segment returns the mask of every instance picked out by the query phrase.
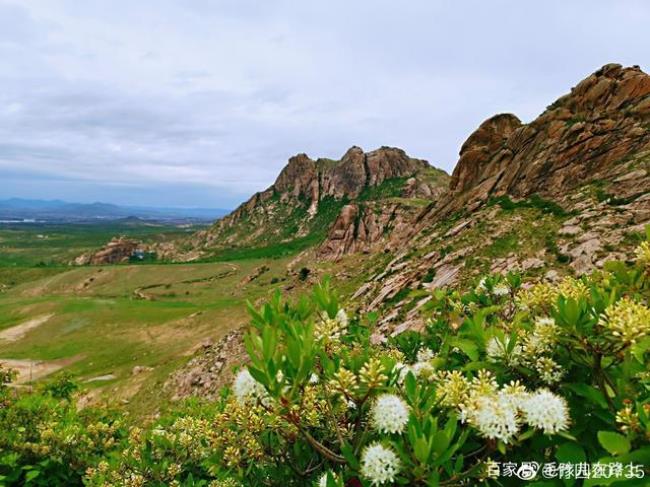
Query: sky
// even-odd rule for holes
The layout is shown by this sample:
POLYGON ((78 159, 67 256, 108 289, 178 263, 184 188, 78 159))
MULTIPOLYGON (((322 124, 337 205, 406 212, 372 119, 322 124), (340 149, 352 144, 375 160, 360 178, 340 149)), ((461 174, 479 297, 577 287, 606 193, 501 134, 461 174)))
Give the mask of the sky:
POLYGON ((137 205, 233 208, 253 193, 269 187, 290 156, 303 151, 312 157, 338 158, 353 144, 369 150, 385 145, 399 147, 451 173, 463 141, 483 120, 498 112, 513 112, 525 122, 534 119, 545 107, 603 64, 614 62, 650 69, 650 4, 644 0, 503 1, 465 0, 301 0, 0 0, 0 199, 15 197, 137 205))

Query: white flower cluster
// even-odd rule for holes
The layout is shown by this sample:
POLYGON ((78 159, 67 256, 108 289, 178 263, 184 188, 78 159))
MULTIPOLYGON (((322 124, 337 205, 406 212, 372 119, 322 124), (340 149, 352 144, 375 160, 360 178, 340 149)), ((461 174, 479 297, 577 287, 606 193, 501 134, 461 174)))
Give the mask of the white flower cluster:
POLYGON ((509 295, 511 291, 509 286, 505 283, 501 282, 494 285, 491 289, 488 289, 487 282, 486 278, 482 278, 475 289, 477 293, 490 293, 496 297, 501 297, 509 295))
POLYGON ((523 400, 520 405, 525 421, 531 426, 543 430, 545 434, 555 434, 568 428, 569 424, 569 411, 566 401, 562 398, 545 389, 541 389, 533 393, 529 394, 523 400))
POLYGON ((507 335, 502 338, 495 336, 488 340, 486 347, 486 353, 490 361, 495 362, 503 362, 510 366, 516 366, 522 361, 522 349, 521 345, 517 343, 509 351, 511 339, 507 335))
POLYGON ((392 449, 386 447, 379 443, 373 443, 365 448, 362 455, 361 464, 361 474, 370 481, 371 485, 375 486, 393 482, 400 469, 400 462, 398 457, 392 449))
POLYGON ((523 365, 536 371, 539 377, 545 384, 550 385, 559 382, 564 374, 560 366, 551 356, 555 349, 559 336, 560 330, 552 317, 538 317, 531 331, 525 332, 516 338, 516 343, 512 347, 510 336, 499 337, 495 336, 489 339, 486 344, 486 355, 491 362, 500 362, 511 367, 523 365))
POLYGON ((314 333, 317 340, 325 341, 329 342, 334 341, 338 341, 346 333, 349 322, 348 316, 344 309, 340 309, 333 320, 324 312, 321 316, 321 320, 316 323, 314 333))
POLYGON ((525 336, 523 348, 524 353, 531 358, 543 353, 552 352, 552 346, 556 344, 560 330, 553 318, 547 317, 538 317, 535 322, 533 330, 525 336))
POLYGON ((435 357, 435 353, 429 348, 427 347, 423 347, 418 350, 416 357, 418 362, 429 362, 435 357))
POLYGON ((409 418, 409 410, 408 406, 404 400, 398 396, 393 394, 382 394, 376 400, 371 411, 371 423, 377 431, 388 434, 403 433, 409 418))
POLYGON ((434 367, 431 361, 436 357, 435 353, 429 348, 424 347, 418 350, 416 357, 418 361, 413 364, 409 365, 399 362, 395 365, 393 370, 399 373, 398 379, 398 383, 402 384, 408 373, 411 372, 417 378, 431 379, 435 371, 434 367))
POLYGON ((505 296, 510 294, 510 288, 505 284, 502 283, 495 285, 492 291, 492 294, 498 297, 500 297, 505 296))
POLYGON ((550 357, 542 356, 535 361, 533 365, 534 368, 544 383, 550 385, 560 381, 564 374, 560 366, 556 363, 554 359, 550 357))
POLYGON ((511 439, 519 430, 519 422, 516 408, 508 395, 504 393, 500 393, 495 396, 484 396, 476 398, 471 407, 463 408, 461 416, 468 422, 476 427, 484 437, 491 439, 501 439, 504 443, 508 443, 511 439))
POLYGON ((500 388, 490 372, 480 370, 478 376, 471 381, 457 373, 440 374, 439 392, 441 396, 441 404, 458 408, 460 412, 460 419, 476 428, 483 437, 500 440, 507 444, 518 434, 522 423, 526 423, 535 428, 543 430, 545 434, 554 434, 568 428, 570 420, 568 407, 564 399, 545 389, 541 389, 535 392, 529 392, 517 381, 500 388))
POLYGON ((267 399, 268 395, 263 385, 256 381, 250 373, 247 368, 243 368, 235 377, 233 384, 233 392, 238 402, 242 405, 249 405, 261 400, 267 399))

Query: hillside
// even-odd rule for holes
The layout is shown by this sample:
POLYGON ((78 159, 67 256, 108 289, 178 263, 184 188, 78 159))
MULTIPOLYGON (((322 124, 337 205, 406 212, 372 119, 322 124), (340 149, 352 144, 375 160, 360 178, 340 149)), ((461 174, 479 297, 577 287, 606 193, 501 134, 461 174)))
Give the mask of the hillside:
MULTIPOLYGON (((533 121, 525 125, 513 114, 499 114, 484 121, 460 148, 460 156, 450 180, 444 191, 438 185, 432 193, 420 192, 410 198, 390 197, 369 203, 359 196, 348 202, 339 201, 340 211, 329 227, 325 240, 299 255, 290 265, 306 265, 314 270, 313 279, 331 274, 353 308, 365 313, 375 311, 382 316, 373 332, 373 341, 378 343, 407 330, 423 330, 435 290, 471 288, 486 273, 520 272, 525 281, 559 282, 565 276, 580 276, 603 267, 608 260, 633 258, 634 249, 644 237, 644 227, 650 223, 650 77, 637 67, 626 68, 612 64, 599 69, 554 103, 533 121)), ((284 220, 265 210, 276 186, 256 196, 202 236, 213 246, 222 245, 252 214, 258 215, 258 227, 282 233, 284 220)), ((285 191, 279 201, 293 201, 294 195, 306 197, 303 212, 322 199, 314 169, 318 164, 301 155, 284 169, 276 184, 285 191)), ((234 345, 219 344, 190 368, 193 375, 209 374, 210 356, 234 345)), ((348 184, 351 197, 359 193, 358 186, 348 184)))
MULTIPOLYGON (((409 224, 400 238, 404 244, 387 265, 382 258, 370 265, 372 275, 353 293, 353 299, 362 302, 365 310, 376 310, 389 303, 391 311, 383 323, 386 332, 424 326, 416 311, 428 301, 432 289, 464 284, 470 285, 486 272, 521 271, 525 277, 555 281, 563 275, 581 275, 602 267, 607 260, 631 258, 634 248, 642 238, 644 226, 650 222, 650 77, 637 67, 627 68, 612 64, 604 66, 548 107, 546 111, 529 124, 522 124, 514 114, 500 114, 486 120, 464 143, 447 192, 409 224)), ((383 339, 382 332, 378 331, 377 339, 383 339)))
MULTIPOLYGON (((290 252, 321 244, 333 222, 350 212, 349 205, 356 207, 355 220, 361 221, 364 214, 380 212, 397 215, 406 212, 414 212, 425 202, 435 201, 444 191, 450 178, 444 171, 433 168, 425 161, 412 158, 400 149, 385 147, 365 153, 359 147, 351 147, 340 160, 322 159, 312 160, 305 154, 299 154, 291 158, 272 186, 264 191, 257 193, 231 213, 218 221, 209 229, 197 233, 189 240, 170 247, 157 249, 161 257, 184 260, 213 255, 220 257, 246 255, 255 252, 261 257, 274 257, 276 252, 290 252)), ((399 222, 390 217, 371 222, 366 217, 366 228, 360 232, 367 237, 369 245, 380 234, 388 233, 399 222)), ((345 247, 323 250, 325 254, 347 253, 358 248, 345 247)))

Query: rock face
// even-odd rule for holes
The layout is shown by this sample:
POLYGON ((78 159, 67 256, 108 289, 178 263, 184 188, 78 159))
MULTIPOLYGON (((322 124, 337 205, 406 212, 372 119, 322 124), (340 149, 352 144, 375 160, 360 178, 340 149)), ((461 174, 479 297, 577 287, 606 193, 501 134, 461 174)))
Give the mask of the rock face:
POLYGON ((76 258, 74 263, 77 265, 98 265, 124 263, 128 261, 140 247, 140 242, 122 237, 113 238, 113 239, 101 249, 95 253, 85 254, 76 258))
MULTIPOLYGON (((611 63, 599 69, 554 103, 532 123, 524 124, 513 114, 500 114, 486 120, 464 143, 447 192, 401 227, 408 229, 402 237, 400 251, 387 266, 378 260, 377 274, 360 286, 353 297, 364 311, 376 310, 389 303, 373 340, 381 341, 391 334, 422 326, 413 302, 395 300, 403 290, 423 288, 430 290, 457 284, 471 285, 482 273, 518 271, 533 279, 556 280, 567 274, 581 275, 603 267, 609 259, 628 259, 633 256, 634 242, 650 222, 650 77, 637 67, 625 68, 611 63)), ((343 247, 352 246, 350 234, 363 232, 363 215, 353 206, 338 219, 329 236, 343 247)))
MULTIPOLYGON (((443 208, 443 214, 463 208, 475 208, 490 197, 507 194, 514 198, 521 198, 537 193, 550 197, 559 197, 565 192, 589 181, 614 178, 616 167, 630 154, 636 154, 650 149, 650 133, 647 128, 650 117, 650 77, 637 67, 625 68, 616 64, 609 64, 583 80, 567 95, 560 98, 535 120, 529 124, 522 124, 516 116, 509 114, 497 115, 483 122, 462 146, 458 163, 452 175, 450 194, 443 208)), ((638 190, 633 184, 619 186, 623 195, 628 196, 638 190)))
MULTIPOLYGON (((352 204, 370 189, 379 188, 385 183, 399 181, 402 187, 398 194, 390 195, 405 198, 435 199, 446 190, 448 174, 433 168, 425 161, 409 157, 402 149, 385 147, 366 153, 360 147, 352 147, 338 160, 322 159, 312 160, 305 154, 299 154, 291 158, 272 186, 263 192, 257 193, 230 214, 217 222, 212 228, 196 234, 189 243, 189 248, 206 250, 232 247, 259 246, 288 241, 310 235, 316 232, 324 233, 336 218, 338 211, 342 211, 340 218, 343 223, 352 210, 345 207, 346 200, 352 204), (330 215, 323 215, 323 211, 336 211, 330 215), (292 232, 285 231, 290 227, 292 232)), ((375 240, 371 240, 352 245, 345 245, 332 251, 334 255, 367 248, 375 240)), ((367 216, 366 220, 368 233, 375 235, 379 229, 367 216)), ((357 212, 368 214, 365 210, 357 206, 357 212)), ((390 213, 391 209, 385 208, 381 213, 390 213)), ((353 235, 360 234, 355 228, 353 235)), ((340 230, 333 228, 334 234, 340 230)))
POLYGON ((229 333, 215 343, 209 341, 203 344, 191 360, 184 366, 175 372, 168 378, 163 387, 170 395, 173 400, 178 400, 192 396, 197 396, 205 399, 214 400, 218 398, 222 387, 230 383, 234 374, 232 370, 234 366, 243 364, 247 357, 243 341, 243 334, 241 330, 236 330, 229 333))
POLYGON ((344 206, 329 230, 327 238, 320 247, 318 253, 320 257, 335 260, 347 254, 360 252, 367 253, 380 250, 389 250, 397 248, 403 243, 403 237, 410 232, 412 224, 422 207, 412 205, 408 202, 376 202, 372 204, 364 204, 354 203, 344 206))
POLYGON ((320 200, 325 196, 332 196, 339 199, 345 197, 352 199, 358 197, 365 188, 376 186, 389 179, 412 176, 419 171, 430 167, 426 161, 411 158, 401 149, 385 147, 366 153, 361 148, 354 146, 347 151, 339 162, 321 158, 313 162, 306 154, 300 154, 291 158, 276 180, 272 188, 281 194, 294 197, 304 197, 312 201, 320 200))

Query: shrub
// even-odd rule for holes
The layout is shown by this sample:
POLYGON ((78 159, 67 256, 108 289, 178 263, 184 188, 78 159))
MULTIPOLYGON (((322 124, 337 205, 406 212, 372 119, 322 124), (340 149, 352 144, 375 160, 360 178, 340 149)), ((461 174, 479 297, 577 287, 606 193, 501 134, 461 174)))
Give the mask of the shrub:
MULTIPOLYGON (((647 370, 650 276, 647 246, 640 248, 636 265, 610 264, 607 270, 581 280, 567 278, 556 285, 540 283, 523 289, 519 276, 488 277, 467 293, 437 291, 428 309, 430 323, 422 333, 410 331, 381 346, 370 345, 370 325, 356 318, 349 319, 327 281, 315 287, 312 296, 289 304, 278 295, 260 309, 251 308, 252 328, 245 340, 251 364, 239 372, 232 387, 208 418, 184 417, 161 430, 154 430, 128 451, 137 460, 122 460, 107 471, 112 480, 135 474, 159 482, 173 480, 164 472, 154 475, 150 463, 142 464, 144 452, 153 452, 156 466, 167 460, 176 462, 174 481, 187 483, 189 476, 214 479, 214 485, 394 485, 473 485, 493 482, 490 477, 501 462, 633 462, 638 475, 650 455, 649 377, 647 370), (183 431, 190 442, 184 445, 180 439, 183 431)), ((516 479, 501 478, 493 485, 520 485, 516 479)))
MULTIPOLYGON (((639 245, 634 263, 613 263, 589 277, 523 286, 519 275, 487 276, 468 292, 436 290, 425 308, 429 321, 422 332, 410 331, 379 345, 370 342, 375 317, 349 317, 327 280, 315 287, 311 295, 289 303, 278 294, 258 310, 250 305, 251 327, 245 341, 250 363, 239 371, 231 387, 214 403, 193 401, 175 409, 149 427, 133 426, 126 437, 117 421, 104 420, 98 428, 95 413, 77 413, 71 402, 44 395, 24 396, 0 410, 0 427, 10 433, 0 438, 0 467, 6 483, 17 484, 40 478, 65 479, 70 486, 78 482, 84 468, 86 485, 202 485, 217 486, 296 485, 356 486, 395 485, 521 485, 521 478, 539 480, 538 485, 560 485, 543 481, 539 466, 568 462, 593 465, 620 463, 639 478, 650 460, 650 376, 646 367, 650 344, 650 244, 639 245), (530 463, 516 471, 519 476, 494 478, 502 465, 530 463), (27 473, 38 464, 39 474, 27 473)), ((625 481, 622 470, 608 479, 590 479, 588 485, 644 485, 640 478, 625 481)))
POLYGON ((305 281, 308 277, 310 273, 311 272, 309 268, 303 267, 302 267, 299 272, 299 278, 301 281, 305 281))

